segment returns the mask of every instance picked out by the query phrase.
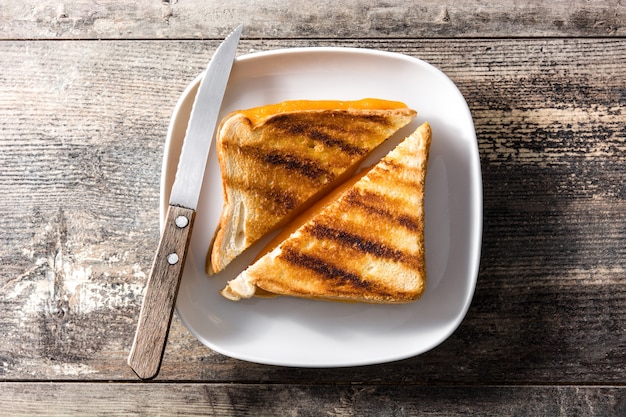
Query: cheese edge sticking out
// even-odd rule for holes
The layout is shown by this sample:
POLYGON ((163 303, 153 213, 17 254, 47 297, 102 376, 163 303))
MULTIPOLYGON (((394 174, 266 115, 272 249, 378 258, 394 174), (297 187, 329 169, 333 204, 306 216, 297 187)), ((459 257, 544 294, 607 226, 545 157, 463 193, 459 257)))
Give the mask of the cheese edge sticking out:
POLYGON ((403 109, 408 108, 406 104, 398 101, 394 101, 372 98, 366 98, 358 100, 349 100, 345 101, 337 100, 289 100, 278 103, 261 106, 234 112, 242 114, 250 120, 253 126, 257 126, 261 124, 268 118, 280 114, 301 111, 340 110, 384 110, 403 109))

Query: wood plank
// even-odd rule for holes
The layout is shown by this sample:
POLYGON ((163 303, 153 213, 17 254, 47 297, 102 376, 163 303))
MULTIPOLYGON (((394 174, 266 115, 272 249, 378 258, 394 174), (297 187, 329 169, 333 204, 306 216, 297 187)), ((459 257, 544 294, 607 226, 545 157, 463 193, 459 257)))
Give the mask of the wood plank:
MULTIPOLYGON (((479 283, 470 312, 458 331, 441 346, 419 357, 387 365, 341 369, 295 369, 247 364, 224 357, 200 345, 175 318, 159 379, 165 380, 300 382, 332 381, 339 382, 506 384, 622 384, 626 377, 626 285, 623 260, 626 254, 626 166, 626 130, 623 123, 626 104, 626 43, 623 39, 413 40, 288 40, 244 40, 241 51, 273 49, 279 47, 333 45, 379 48, 423 58, 445 71, 464 93, 474 116, 483 168, 485 226, 479 283)), ((202 69, 218 41, 74 42, 17 41, 0 43, 0 213, 0 372, 3 380, 137 380, 125 363, 130 348, 147 275, 158 239, 158 190, 163 144, 171 111, 182 90, 202 69)))
POLYGON ((28 0, 17 2, 5 2, 0 8, 0 39, 200 39, 221 38, 240 23, 246 24, 244 37, 259 38, 337 38, 350 37, 355 33, 364 38, 498 37, 607 36, 624 36, 626 32, 626 6, 615 0, 589 1, 585 0, 544 2, 536 0, 520 3, 514 0, 500 0, 496 3, 487 3, 475 0, 448 2, 437 0, 422 1, 418 3, 395 0, 382 2, 353 0, 339 2, 327 0, 310 1, 298 0, 287 3, 276 0, 265 0, 262 5, 252 0, 233 0, 228 2, 195 0, 177 1, 151 1, 121 2, 113 0, 60 2, 48 0, 28 0))
POLYGON ((466 387, 446 386, 436 387, 408 386, 398 387, 366 384, 362 385, 202 384, 181 383, 177 384, 61 383, 0 383, 0 414, 18 417, 35 415, 58 416, 129 415, 140 416, 182 415, 189 416, 230 416, 289 415, 372 416, 389 415, 398 416, 421 415, 437 416, 570 415, 601 416, 620 416, 626 414, 626 388, 613 386, 593 387, 550 387, 530 386, 518 387, 496 386, 466 387))

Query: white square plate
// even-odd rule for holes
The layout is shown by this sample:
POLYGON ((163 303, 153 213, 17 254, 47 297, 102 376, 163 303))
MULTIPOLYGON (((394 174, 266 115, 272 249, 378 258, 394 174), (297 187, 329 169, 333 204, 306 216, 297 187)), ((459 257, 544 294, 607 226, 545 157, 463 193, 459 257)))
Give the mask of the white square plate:
MULTIPOLYGON (((177 301, 177 313, 189 330, 206 346, 228 356, 258 363, 306 367, 330 367, 364 365, 398 360, 420 354, 440 344, 457 328, 467 311, 475 288, 479 263, 482 226, 482 188, 479 155, 472 118, 465 100, 453 82, 439 70, 421 60, 403 55, 372 50, 341 48, 300 48, 244 55, 235 61, 221 110, 221 117, 232 111, 293 99, 327 99, 350 100, 371 97, 404 102, 419 113, 416 120, 393 137, 364 163, 370 166, 425 120, 431 124, 433 134, 425 194, 425 236, 427 267, 427 286, 423 297, 416 302, 405 305, 372 305, 316 301, 285 297, 234 302, 224 299, 219 293, 227 281, 247 266, 261 245, 255 246, 217 276, 208 277, 205 272, 205 257, 223 205, 221 178, 214 147, 211 151, 205 175, 190 248, 177 301)), ((161 185, 161 218, 164 217, 192 103, 200 80, 199 75, 182 95, 173 114, 166 144, 161 185)))

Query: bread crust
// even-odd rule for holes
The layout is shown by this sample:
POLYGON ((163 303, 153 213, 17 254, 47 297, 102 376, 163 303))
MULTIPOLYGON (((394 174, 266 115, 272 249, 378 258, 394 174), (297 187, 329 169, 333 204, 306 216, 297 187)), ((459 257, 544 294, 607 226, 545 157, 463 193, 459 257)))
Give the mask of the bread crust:
POLYGON ((426 175, 431 139, 431 127, 425 122, 411 135, 402 142, 351 187, 313 216, 278 246, 261 258, 228 284, 221 294, 232 300, 252 297, 258 289, 275 294, 317 299, 352 301, 375 303, 405 303, 420 299, 426 284, 424 228, 424 196, 426 175))
POLYGON ((221 271, 237 256, 268 233, 284 225, 343 180, 353 174, 358 165, 376 148, 415 117, 416 111, 406 108, 384 110, 356 109, 340 110, 314 110, 283 113, 269 117, 256 126, 243 113, 235 112, 223 119, 219 127, 216 142, 218 160, 222 174, 224 204, 216 232, 207 257, 207 272, 211 274, 221 271))

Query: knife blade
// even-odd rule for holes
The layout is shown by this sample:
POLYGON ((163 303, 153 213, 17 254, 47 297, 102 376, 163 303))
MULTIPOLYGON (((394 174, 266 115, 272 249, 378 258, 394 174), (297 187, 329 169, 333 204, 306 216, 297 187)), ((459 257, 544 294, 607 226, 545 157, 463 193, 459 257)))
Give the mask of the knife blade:
POLYGON ((160 240, 147 284, 132 347, 128 359, 128 364, 141 379, 152 379, 159 373, 186 258, 208 156, 221 105, 232 67, 243 26, 239 25, 223 42, 218 48, 210 61, 199 86, 192 109, 185 136, 160 240))

